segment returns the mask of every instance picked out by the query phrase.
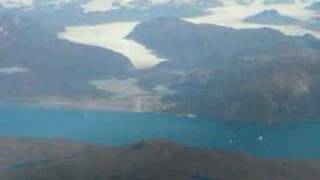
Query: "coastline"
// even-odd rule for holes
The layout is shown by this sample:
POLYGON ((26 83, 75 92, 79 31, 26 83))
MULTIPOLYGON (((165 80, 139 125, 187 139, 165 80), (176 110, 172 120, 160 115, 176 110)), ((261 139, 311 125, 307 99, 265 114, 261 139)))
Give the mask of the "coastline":
POLYGON ((152 112, 157 113, 164 112, 157 108, 137 108, 132 105, 132 103, 126 100, 108 99, 95 99, 91 98, 77 99, 71 99, 63 98, 51 97, 49 98, 40 98, 18 99, 4 99, 0 100, 1 104, 20 105, 25 106, 42 107, 47 108, 68 109, 72 110, 95 111, 107 111, 124 112, 141 113, 145 113, 152 112))

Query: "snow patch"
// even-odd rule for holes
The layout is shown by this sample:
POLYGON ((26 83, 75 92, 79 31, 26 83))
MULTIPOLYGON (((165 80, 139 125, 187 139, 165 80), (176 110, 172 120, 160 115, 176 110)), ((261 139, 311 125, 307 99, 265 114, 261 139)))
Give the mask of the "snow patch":
POLYGON ((59 37, 65 39, 78 43, 86 44, 96 46, 107 48, 122 54, 128 58, 136 68, 141 69, 150 68, 155 66, 161 62, 166 60, 157 57, 153 52, 137 42, 132 40, 126 39, 126 36, 134 29, 138 22, 119 22, 117 23, 111 23, 99 25, 89 26, 67 27, 65 31, 59 35, 59 37))

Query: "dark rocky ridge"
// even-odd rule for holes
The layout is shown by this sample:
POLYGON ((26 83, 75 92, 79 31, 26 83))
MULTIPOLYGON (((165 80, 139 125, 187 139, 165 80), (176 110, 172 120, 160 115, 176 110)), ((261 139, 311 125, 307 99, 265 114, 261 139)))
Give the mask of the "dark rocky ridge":
POLYGON ((135 179, 140 180, 144 179, 189 180, 207 179, 214 180, 268 180, 272 179, 291 180, 318 180, 320 177, 320 167, 318 161, 295 161, 275 160, 257 159, 252 157, 212 150, 205 150, 189 148, 165 141, 148 141, 139 143, 125 147, 106 147, 62 141, 9 140, 7 139, 0 139, 0 157, 2 162, 0 166, 0 178, 8 180, 98 180, 114 179, 116 180, 135 179))

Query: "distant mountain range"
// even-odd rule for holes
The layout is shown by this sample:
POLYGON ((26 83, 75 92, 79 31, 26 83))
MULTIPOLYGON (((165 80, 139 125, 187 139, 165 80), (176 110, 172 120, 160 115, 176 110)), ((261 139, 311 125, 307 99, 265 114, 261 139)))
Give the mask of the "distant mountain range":
MULTIPOLYGON (((88 0, 54 0, 52 1, 30 0, 24 1, 2 1, 3 6, 0 9, 0 14, 13 14, 28 17, 46 26, 50 29, 57 31, 62 31, 65 26, 94 24, 101 23, 125 21, 143 21, 155 18, 164 17, 191 17, 203 15, 207 13, 208 9, 213 7, 228 6, 232 2, 237 4, 248 5, 259 2, 266 6, 270 5, 287 4, 292 4, 294 0, 266 0, 262 1, 248 0, 174 0, 163 1, 143 0, 88 0), (13 2, 9 6, 7 2, 13 2), (94 7, 98 8, 95 12, 94 7)), ((295 18, 279 14, 273 11, 267 10, 249 20, 256 18, 259 20, 251 20, 256 21, 271 23, 278 25, 280 24, 297 23, 295 18)), ((313 1, 300 1, 305 3, 305 7, 313 1)), ((312 9, 316 8, 317 2, 308 9, 312 9)))
POLYGON ((245 21, 246 22, 258 24, 262 24, 279 25, 295 25, 303 23, 299 20, 295 18, 288 16, 283 15, 278 12, 279 11, 273 10, 265 10, 257 14, 246 18, 245 21))
POLYGON ((106 6, 101 8, 106 11, 91 11, 87 12, 86 8, 91 1, 89 0, 80 0, 76 1, 72 0, 68 1, 50 1, 34 0, 33 3, 24 3, 10 6, 4 6, 0 7, 0 14, 11 14, 23 16, 31 18, 52 29, 60 31, 66 26, 103 23, 121 21, 138 21, 160 17, 166 16, 183 17, 187 17, 199 15, 205 13, 205 9, 223 5, 217 0, 195 0, 189 1, 171 0, 159 3, 155 3, 156 1, 147 0, 117 1, 107 1, 102 5, 106 6), (107 2, 111 3, 109 6, 107 2))
POLYGON ((320 11, 320 2, 316 2, 312 4, 307 8, 315 11, 320 11))
POLYGON ((170 8, 179 8, 188 6, 192 6, 195 8, 206 8, 213 7, 219 5, 234 3, 244 5, 249 5, 255 3, 260 3, 266 5, 292 4, 298 3, 302 3, 309 4, 314 2, 317 3, 320 1, 314 0, 164 0, 126 0, 26 0, 20 1, 4 0, 0 0, 0 4, 8 8, 32 8, 41 6, 44 7, 51 7, 60 8, 66 6, 81 4, 82 7, 87 11, 108 11, 118 9, 139 9, 144 10, 151 9, 155 7, 159 6, 170 8))
MULTIPOLYGON (((3 6, 0 9, 0 15, 12 14, 27 17, 41 23, 43 26, 47 26, 51 30, 58 32, 63 31, 64 27, 68 26, 83 25, 92 25, 101 23, 125 21, 143 21, 155 18, 164 17, 177 17, 182 18, 199 16, 207 14, 209 9, 215 7, 228 6, 233 3, 236 4, 249 5, 255 3, 260 2, 262 6, 285 4, 292 4, 293 0, 266 0, 262 1, 248 0, 174 0, 163 1, 143 0, 87 0, 54 0, 52 1, 30 0, 24 1, 13 1, 17 4, 15 6, 12 0, 13 5, 4 5, 6 1, 2 2, 3 6), (99 8, 96 12, 94 7, 99 8)), ((247 19, 247 20, 254 23, 266 23, 276 25, 293 24, 291 23, 297 24, 299 20, 294 17, 287 16, 279 13, 274 10, 267 10, 247 19)), ((300 1, 303 2, 307 8, 312 1, 300 1)), ((315 3, 307 9, 313 9, 317 7, 317 3, 315 3)))

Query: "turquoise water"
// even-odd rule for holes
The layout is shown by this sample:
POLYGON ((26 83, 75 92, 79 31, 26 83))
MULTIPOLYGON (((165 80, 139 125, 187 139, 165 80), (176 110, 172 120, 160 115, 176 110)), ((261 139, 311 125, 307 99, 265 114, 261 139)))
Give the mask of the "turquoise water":
POLYGON ((54 109, 7 105, 0 105, 0 137, 52 138, 60 138, 93 143, 109 145, 125 145, 148 139, 165 139, 174 141, 189 146, 207 148, 215 148, 246 153, 264 157, 283 158, 320 158, 320 121, 286 122, 274 125, 247 123, 233 123, 202 119, 179 117, 167 114, 151 113, 102 112, 96 111, 85 112, 80 110, 70 110, 54 109))

